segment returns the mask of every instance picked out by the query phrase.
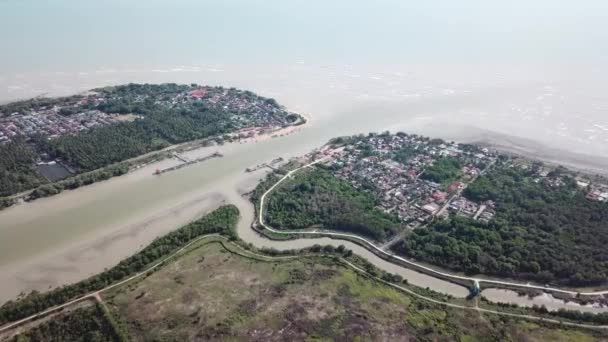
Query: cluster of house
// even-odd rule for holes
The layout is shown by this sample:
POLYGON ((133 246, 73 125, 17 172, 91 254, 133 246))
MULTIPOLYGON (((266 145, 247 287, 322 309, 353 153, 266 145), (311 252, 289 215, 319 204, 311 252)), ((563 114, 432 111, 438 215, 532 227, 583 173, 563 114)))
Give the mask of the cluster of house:
MULTIPOLYGON (((564 178, 558 175, 550 175, 550 168, 544 167, 538 167, 535 171, 533 177, 533 181, 536 183, 541 183, 547 185, 547 186, 556 188, 565 185, 564 178)), ((520 168, 524 169, 528 169, 531 167, 526 164, 528 161, 523 160, 524 164, 519 165, 520 168)), ((519 161, 515 161, 514 165, 517 165, 519 161)))
POLYGON ((17 136, 23 136, 30 137, 36 135, 44 135, 50 138, 55 138, 65 134, 74 134, 94 127, 112 124, 121 120, 115 115, 108 114, 97 110, 88 110, 68 116, 62 115, 58 113, 60 108, 54 107, 52 108, 46 108, 26 114, 16 113, 12 113, 8 117, 0 118, 0 143, 7 143, 17 136))
POLYGON ((608 185, 603 184, 593 183, 588 180, 584 179, 577 179, 577 185, 586 192, 586 198, 590 200, 604 202, 608 202, 608 185))
POLYGON ((432 143, 426 138, 401 134, 366 137, 346 146, 341 152, 332 158, 330 164, 338 177, 351 183, 354 187, 366 189, 374 193, 380 200, 380 209, 388 213, 396 214, 399 218, 413 226, 439 215, 448 215, 448 211, 465 215, 472 210, 471 204, 476 206, 470 217, 489 220, 493 214, 493 207, 486 204, 479 211, 480 205, 468 201, 463 204, 460 194, 466 185, 477 177, 481 171, 481 167, 493 161, 494 157, 488 150, 483 149, 464 151, 458 143, 432 143), (457 178, 445 184, 439 184, 421 177, 427 167, 433 164, 440 156, 450 156, 458 159, 463 166, 457 178), (408 151, 408 158, 395 158, 404 148, 408 151))
POLYGON ((595 187, 593 188, 588 192, 586 197, 591 200, 599 201, 604 202, 608 202, 608 187, 604 186, 600 187, 595 187))
POLYGON ((246 135, 252 133, 248 130, 254 127, 264 129, 269 129, 286 125, 288 112, 279 106, 274 100, 262 98, 250 92, 231 88, 230 89, 218 87, 199 87, 195 89, 179 95, 174 99, 177 103, 182 102, 187 102, 195 100, 201 101, 211 108, 220 108, 234 114, 230 119, 243 131, 238 134, 246 135))
POLYGON ((459 196, 450 203, 449 207, 449 211, 455 215, 462 216, 470 218, 486 223, 490 221, 495 215, 495 203, 491 200, 481 203, 477 203, 473 201, 469 200, 463 196, 459 196))
MULTIPOLYGON (((17 136, 25 136, 44 135, 52 139, 67 134, 73 134, 96 127, 133 119, 135 115, 120 115, 112 113, 107 113, 94 109, 101 103, 119 98, 121 93, 106 95, 92 92, 77 101, 60 105, 44 106, 29 110, 25 112, 5 113, 4 117, 0 117, 0 143, 7 143, 17 136)), ((177 93, 168 97, 155 97, 155 104, 162 106, 172 106, 199 101, 212 108, 221 109, 233 114, 231 119, 237 128, 244 129, 241 133, 246 135, 252 133, 246 131, 248 127, 256 127, 260 129, 268 129, 286 125, 288 112, 283 109, 273 100, 261 98, 250 92, 233 89, 228 89, 217 87, 198 87, 191 90, 177 93)), ((134 103, 146 101, 152 95, 140 94, 131 99, 134 103)))
MULTIPOLYGON (((578 188, 586 194, 586 198, 593 201, 608 202, 608 185, 595 182, 593 182, 583 176, 579 176, 575 178, 578 188)), ((551 175, 550 169, 542 167, 536 171, 533 181, 537 183, 542 183, 551 187, 559 187, 565 185, 565 178, 559 175, 551 175)), ((523 168, 527 168, 527 165, 519 165, 523 168)))

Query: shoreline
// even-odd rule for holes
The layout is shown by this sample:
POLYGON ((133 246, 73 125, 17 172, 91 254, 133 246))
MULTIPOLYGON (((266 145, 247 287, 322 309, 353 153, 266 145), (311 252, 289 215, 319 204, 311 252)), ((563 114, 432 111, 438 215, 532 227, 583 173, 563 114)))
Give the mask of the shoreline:
POLYGON ((537 152, 528 150, 523 147, 515 146, 510 146, 502 144, 480 143, 481 146, 487 146, 500 152, 506 154, 527 159, 541 161, 546 164, 552 166, 563 166, 578 173, 592 177, 594 177, 598 175, 602 177, 608 177, 608 169, 598 165, 596 166, 591 165, 587 162, 580 160, 571 160, 559 159, 556 157, 550 157, 537 152))
POLYGON ((560 165, 577 172, 591 176, 599 175, 604 177, 608 177, 608 157, 596 156, 553 148, 549 146, 527 139, 498 134, 493 140, 487 137, 476 139, 471 139, 470 143, 493 149, 505 154, 515 156, 522 157, 526 159, 537 160, 550 165, 556 166, 560 165))
POLYGON ((295 113, 298 115, 304 120, 302 123, 296 123, 260 134, 256 134, 254 137, 240 138, 238 139, 238 143, 242 144, 249 143, 256 143, 270 139, 287 136, 289 135, 298 133, 302 130, 308 128, 311 124, 311 119, 309 115, 301 113, 295 113))
MULTIPOLYGON (((179 227, 181 219, 184 224, 200 215, 201 211, 196 211, 197 203, 192 203, 190 207, 183 210, 181 218, 169 209, 157 205, 134 215, 130 215, 128 221, 115 223, 55 246, 49 251, 42 251, 30 257, 17 259, 0 267, 0 275, 7 278, 6 284, 12 284, 11 293, 17 294, 17 289, 29 291, 33 289, 46 290, 48 284, 57 285, 78 281, 120 261, 117 255, 129 256, 143 246, 126 242, 130 232, 134 230, 141 233, 141 238, 150 241, 155 237, 179 227), (96 256, 81 257, 80 253, 87 249, 93 250, 96 256), (112 240, 113 233, 122 236, 122 240, 112 240), (43 277, 39 275, 45 270, 49 272, 43 277), (94 249, 94 245, 100 245, 105 247, 94 249), (133 227, 132 223, 137 224, 138 229, 133 227), (11 270, 10 278, 6 270, 11 270)), ((229 174, 220 172, 220 178, 212 177, 210 185, 204 185, 190 190, 186 196, 179 195, 179 203, 186 203, 190 199, 200 198, 216 192, 222 197, 219 203, 233 203, 243 210, 243 222, 239 222, 239 236, 256 245, 273 247, 269 240, 260 238, 251 228, 251 224, 246 222, 250 214, 253 223, 253 204, 241 196, 256 186, 267 170, 246 173, 241 169, 233 170, 234 162, 249 154, 256 144, 241 144, 234 142, 225 145, 194 149, 189 151, 189 156, 206 153, 210 149, 220 148, 225 151, 228 158, 221 163, 232 165, 229 174), (246 154, 240 157, 237 151, 246 154)), ((163 185, 141 181, 154 177, 150 171, 159 164, 150 164, 122 177, 116 177, 113 182, 103 182, 65 193, 60 197, 62 202, 77 203, 81 193, 96 197, 113 187, 122 189, 126 186, 133 183, 149 184, 156 187, 163 185)), ((418 272, 382 260, 362 247, 356 245, 358 252, 384 269, 403 274, 407 277, 418 272)), ((425 285, 440 292, 456 293, 463 297, 468 291, 461 286, 444 284, 442 280, 430 277, 425 285)), ((347 241, 322 238, 303 241, 287 241, 279 244, 283 248, 292 249, 315 243, 346 244, 347 241)), ((215 169, 218 162, 214 161, 175 172, 178 178, 168 176, 167 181, 182 178, 183 175, 193 173, 198 174, 202 170, 215 169)), ((50 207, 57 203, 54 198, 40 199, 40 203, 50 207)), ((260 142, 262 149, 276 145, 265 139, 260 142)), ((0 292, 0 302, 15 297, 0 292)), ((286 154, 288 158, 302 154, 291 150, 286 154)), ((10 212, 14 216, 24 214, 25 207, 20 210, 10 212)), ((286 151, 272 151, 268 156, 286 151)), ((157 162, 166 165, 170 160, 157 162)), ((285 138, 288 142, 294 138, 285 138)))

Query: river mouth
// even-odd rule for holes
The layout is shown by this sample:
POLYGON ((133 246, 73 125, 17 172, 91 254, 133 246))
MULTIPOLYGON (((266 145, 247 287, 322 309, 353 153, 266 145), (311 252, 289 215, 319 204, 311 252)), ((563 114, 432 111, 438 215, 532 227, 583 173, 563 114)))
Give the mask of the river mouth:
MULTIPOLYGON (((81 280, 117 263, 149 243, 156 237, 201 216, 224 203, 232 203, 240 209, 241 217, 236 232, 242 240, 259 248, 267 247, 281 250, 305 248, 315 244, 336 246, 343 245, 385 271, 400 275, 412 285, 426 288, 458 298, 464 298, 470 293, 467 287, 400 266, 381 258, 362 246, 352 242, 324 237, 279 241, 270 240, 258 234, 251 226, 255 219, 253 203, 246 196, 269 171, 264 168, 254 172, 245 172, 245 166, 251 166, 260 161, 268 161, 278 156, 293 157, 309 151, 304 148, 288 154, 284 145, 291 140, 299 142, 299 134, 247 144, 236 143, 202 148, 187 152, 191 158, 220 150, 226 157, 211 160, 159 176, 153 174, 155 169, 164 165, 173 165, 176 161, 168 160, 146 166, 130 174, 52 197, 16 206, 0 213, 0 222, 10 220, 17 226, 0 225, 1 244, 29 241, 32 245, 16 250, 7 244, 0 255, 0 302, 12 299, 23 291, 44 290, 81 280), (76 229, 77 239, 65 239, 52 248, 38 247, 49 241, 40 228, 43 221, 58 220, 76 229), (126 210, 134 210, 140 197, 157 199, 164 194, 169 199, 138 215, 130 215, 130 221, 111 221, 112 210, 122 210, 112 204, 99 208, 99 203, 117 200, 116 206, 126 206, 126 210), (91 207, 99 211, 98 216, 108 220, 102 229, 95 229, 99 223, 83 227, 69 215, 87 215, 86 209, 91 207), (202 181, 206 186, 193 189, 190 184, 202 181), (179 196, 172 195, 176 187, 180 188, 179 196), (23 215, 29 210, 35 210, 35 215, 23 215), (117 192, 126 198, 116 199, 117 192), (8 251, 21 254, 11 255, 8 251), (17 235, 11 241, 11 234, 17 235), (15 230, 21 226, 25 230, 15 230)), ((492 302, 507 302, 525 306, 544 305, 551 310, 565 309, 604 312, 605 308, 585 306, 555 298, 548 294, 532 298, 518 296, 514 291, 491 289, 483 289, 482 295, 492 302)))
MULTIPOLYGON (((477 139, 487 132, 469 126, 462 134, 462 126, 453 125, 448 128, 441 126, 441 135, 422 109, 419 114, 405 117, 401 109, 407 103, 399 102, 388 105, 381 101, 371 100, 352 107, 340 107, 337 113, 330 115, 331 109, 324 107, 318 116, 313 115, 309 126, 294 134, 245 144, 234 143, 198 149, 188 152, 193 157, 220 151, 224 156, 158 176, 153 175, 156 168, 172 167, 176 162, 170 159, 145 166, 132 173, 54 196, 15 206, 0 212, 0 303, 12 299, 22 292, 41 291, 81 280, 114 265, 149 243, 155 238, 183 225, 223 203, 232 203, 238 206, 243 217, 239 226, 239 237, 259 247, 273 247, 279 249, 302 248, 316 243, 342 245, 371 260, 379 267, 389 272, 400 274, 412 284, 461 298, 468 296, 468 288, 401 267, 381 259, 361 246, 349 242, 326 238, 297 240, 278 242, 262 238, 250 228, 254 220, 253 206, 242 194, 250 191, 265 174, 265 170, 247 173, 245 169, 279 157, 287 159, 305 154, 336 136, 388 129, 419 133, 429 132, 434 136, 454 138, 464 142, 477 139), (370 113, 379 113, 370 121, 370 113)), ((510 294, 487 292, 483 295, 493 302, 504 302, 510 294)), ((567 308, 577 308, 569 303, 567 308)))

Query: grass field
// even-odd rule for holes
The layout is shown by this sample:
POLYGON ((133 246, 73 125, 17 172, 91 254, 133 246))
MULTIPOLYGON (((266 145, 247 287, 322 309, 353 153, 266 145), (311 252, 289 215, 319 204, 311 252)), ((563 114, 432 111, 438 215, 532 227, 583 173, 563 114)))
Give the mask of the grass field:
POLYGON ((247 253, 229 244, 206 242, 146 277, 106 293, 103 298, 117 320, 122 322, 132 339, 137 341, 246 340, 270 341, 275 340, 396 340, 519 341, 581 341, 602 339, 592 331, 569 329, 459 310, 428 303, 360 275, 326 258, 316 257, 292 258, 270 261, 239 255, 247 253))

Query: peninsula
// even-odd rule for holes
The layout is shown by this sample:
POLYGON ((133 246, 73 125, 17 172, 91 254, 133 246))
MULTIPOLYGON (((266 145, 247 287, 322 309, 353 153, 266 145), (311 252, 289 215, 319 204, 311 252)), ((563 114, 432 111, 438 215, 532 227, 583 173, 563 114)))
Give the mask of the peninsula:
POLYGON ((0 182, 0 208, 10 206, 20 199, 31 200, 56 194, 65 189, 72 189, 123 174, 130 170, 167 157, 179 157, 178 152, 210 144, 236 140, 250 140, 256 136, 275 133, 285 127, 303 123, 303 118, 297 114, 288 112, 273 99, 262 97, 248 91, 209 86, 168 84, 130 84, 90 90, 83 94, 60 98, 37 98, 0 105, 0 182))

